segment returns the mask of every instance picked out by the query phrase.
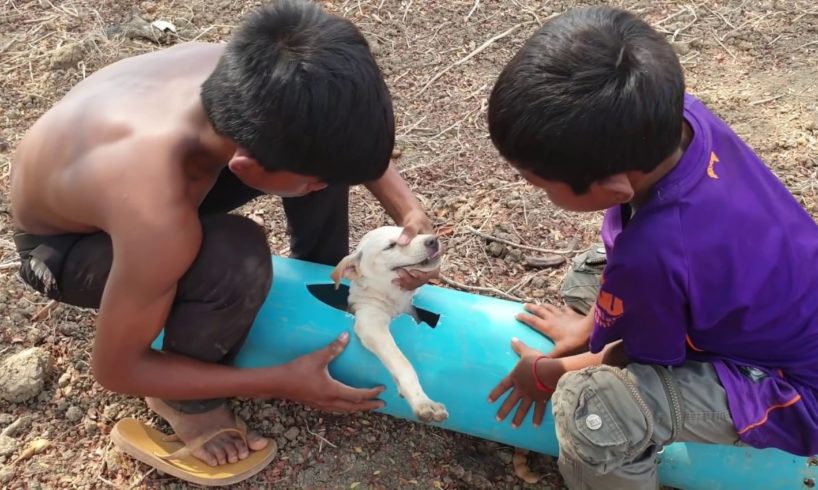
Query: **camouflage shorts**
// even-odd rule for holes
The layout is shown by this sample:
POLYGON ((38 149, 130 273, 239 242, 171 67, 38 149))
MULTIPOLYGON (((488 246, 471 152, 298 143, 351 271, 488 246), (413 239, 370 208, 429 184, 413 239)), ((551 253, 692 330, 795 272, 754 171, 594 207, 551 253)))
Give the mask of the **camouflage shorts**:
POLYGON ((587 313, 595 302, 599 292, 602 273, 607 263, 605 249, 602 244, 594 244, 590 250, 575 257, 570 271, 566 275, 563 281, 560 292, 566 305, 583 315, 587 313))

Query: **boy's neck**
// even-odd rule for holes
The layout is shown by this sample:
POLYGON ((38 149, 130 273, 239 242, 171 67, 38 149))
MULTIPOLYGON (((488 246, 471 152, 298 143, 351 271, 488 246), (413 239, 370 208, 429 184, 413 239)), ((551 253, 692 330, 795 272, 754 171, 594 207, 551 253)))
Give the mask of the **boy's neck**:
POLYGON ((687 122, 683 121, 682 135, 679 147, 655 169, 649 173, 633 172, 629 173, 628 177, 634 190, 634 197, 629 203, 634 212, 644 203, 651 194, 654 187, 659 181, 673 170, 678 164, 688 147, 693 136, 692 130, 687 122))

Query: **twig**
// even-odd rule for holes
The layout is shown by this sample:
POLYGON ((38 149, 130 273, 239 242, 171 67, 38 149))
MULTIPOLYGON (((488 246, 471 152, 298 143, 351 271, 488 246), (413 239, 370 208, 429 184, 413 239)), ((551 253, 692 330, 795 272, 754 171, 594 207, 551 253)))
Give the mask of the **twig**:
POLYGON ((11 38, 11 40, 4 45, 0 47, 0 54, 4 53, 10 47, 15 44, 19 37, 15 36, 11 38))
POLYGON ((470 18, 476 10, 480 4, 480 0, 475 0, 475 2, 473 6, 465 18, 465 21, 468 22, 470 18))
POLYGON ((407 5, 404 11, 401 22, 405 22, 406 17, 410 8, 411 8, 413 0, 408 0, 407 5))
POLYGON ((737 60, 737 58, 735 54, 730 50, 724 44, 715 34, 716 33, 712 33, 713 37, 720 46, 735 60, 737 60))
POLYGON ((316 437, 321 441, 334 448, 337 448, 337 446, 321 435, 312 431, 311 430, 306 422, 305 421, 305 426, 308 433, 316 437))
POLYGON ((685 31, 693 25, 698 21, 698 17, 694 9, 688 6, 687 8, 689 12, 693 15, 693 20, 687 24, 675 30, 672 36, 671 42, 676 42, 678 35, 685 31))
POLYGON ((751 102, 748 104, 751 106, 759 105, 777 100, 789 94, 783 93, 776 96, 763 99, 751 102))
POLYGON ((462 290, 478 292, 488 292, 513 301, 524 301, 522 298, 509 294, 499 289, 492 287, 472 286, 460 283, 441 275, 439 278, 442 282, 448 285, 462 290))
POLYGON ((510 241, 481 232, 471 227, 467 227, 468 231, 484 239, 494 241, 518 248, 544 253, 559 254, 574 254, 582 252, 586 250, 565 250, 545 249, 526 245, 510 241))
POLYGON ((33 323, 41 320, 45 318, 49 313, 57 307, 59 303, 55 300, 52 300, 34 314, 31 319, 33 323))
POLYGON ((809 42, 808 42, 798 47, 797 49, 802 49, 806 47, 818 44, 818 40, 813 41, 809 42))
POLYGON ((420 95, 438 79, 453 68, 466 62, 484 50, 495 42, 509 35, 521 27, 531 23, 532 21, 519 23, 505 31, 492 37, 464 57, 435 74, 425 85, 415 93, 415 96, 420 95))
POLYGON ((147 476, 156 471, 156 468, 151 468, 151 469, 142 475, 138 480, 128 487, 128 490, 132 490, 138 487, 147 476))
POLYGON ((671 14, 663 19, 659 21, 654 24, 655 26, 659 26, 670 20, 671 20, 676 17, 683 14, 688 11, 687 7, 683 8, 679 11, 673 14, 671 14))

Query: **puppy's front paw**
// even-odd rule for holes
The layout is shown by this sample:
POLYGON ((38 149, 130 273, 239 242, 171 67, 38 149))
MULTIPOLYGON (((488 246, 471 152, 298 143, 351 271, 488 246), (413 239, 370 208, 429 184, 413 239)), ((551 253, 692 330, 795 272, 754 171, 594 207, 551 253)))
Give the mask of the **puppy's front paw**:
POLYGON ((444 405, 428 399, 417 404, 413 409, 414 412, 418 419, 424 422, 442 422, 448 418, 448 413, 444 405))

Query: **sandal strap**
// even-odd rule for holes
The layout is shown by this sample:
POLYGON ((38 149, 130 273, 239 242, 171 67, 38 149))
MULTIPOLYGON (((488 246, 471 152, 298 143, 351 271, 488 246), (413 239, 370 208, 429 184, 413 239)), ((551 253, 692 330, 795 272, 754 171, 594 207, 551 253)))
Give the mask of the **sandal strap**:
MULTIPOLYGON (((194 451, 200 448, 218 436, 229 433, 236 433, 249 448, 247 440, 247 424, 236 414, 235 419, 236 427, 224 428, 214 432, 203 434, 195 438, 181 448, 165 456, 155 455, 161 459, 167 461, 172 459, 179 460, 183 459, 190 455, 194 451)), ((168 441, 179 441, 180 439, 177 434, 173 434, 164 439, 168 441)))

